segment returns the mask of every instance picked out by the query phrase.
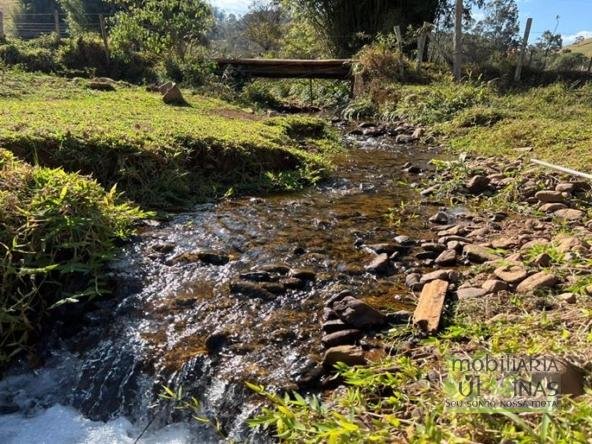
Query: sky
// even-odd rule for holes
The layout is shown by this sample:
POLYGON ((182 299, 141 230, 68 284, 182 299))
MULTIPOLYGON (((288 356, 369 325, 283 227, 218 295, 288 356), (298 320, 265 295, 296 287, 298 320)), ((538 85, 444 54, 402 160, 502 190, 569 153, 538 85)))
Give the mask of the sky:
MULTIPOLYGON (((528 17, 533 17, 533 27, 531 35, 531 41, 536 41, 545 30, 554 30, 557 24, 556 16, 560 16, 557 31, 563 35, 565 44, 570 44, 575 40, 576 36, 581 35, 587 38, 592 36, 592 0, 517 0, 520 11, 522 30, 528 17)), ((248 8, 251 0, 210 0, 214 5, 233 13, 238 14, 244 13, 248 8)))

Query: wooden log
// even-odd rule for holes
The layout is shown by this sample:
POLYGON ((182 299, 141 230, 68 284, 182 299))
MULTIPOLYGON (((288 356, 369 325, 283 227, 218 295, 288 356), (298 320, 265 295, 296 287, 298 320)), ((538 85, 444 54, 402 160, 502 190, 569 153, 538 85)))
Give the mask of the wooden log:
POLYGON ((217 59, 218 68, 223 69, 230 65, 240 72, 253 77, 282 78, 315 78, 338 79, 344 80, 352 78, 352 61, 347 59, 321 60, 276 59, 217 59))
POLYGON ((445 300, 449 285, 448 281, 436 280, 425 285, 419 299, 413 318, 413 325, 428 334, 432 334, 436 333, 439 327, 445 300))

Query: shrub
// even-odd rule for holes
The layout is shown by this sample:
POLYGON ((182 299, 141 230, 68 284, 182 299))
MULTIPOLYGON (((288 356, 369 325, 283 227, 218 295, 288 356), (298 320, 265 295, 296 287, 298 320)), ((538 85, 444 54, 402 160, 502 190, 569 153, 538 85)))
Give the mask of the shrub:
POLYGON ((98 35, 88 34, 84 34, 77 37, 65 40, 64 44, 60 46, 57 52, 57 60, 59 64, 68 69, 75 70, 89 71, 95 75, 106 76, 110 76, 110 63, 102 41, 98 35))
POLYGON ((50 73, 57 71, 58 67, 55 61, 51 50, 41 47, 36 47, 32 44, 27 44, 20 42, 12 42, 0 46, 0 61, 9 66, 19 66, 28 71, 50 73))
POLYGON ((114 189, 107 192, 93 180, 76 174, 69 174, 60 169, 34 167, 17 160, 7 151, 0 149, 0 255, 0 364, 4 364, 14 355, 26 347, 32 335, 38 331, 39 323, 51 308, 104 294, 102 275, 103 266, 114 251, 114 241, 131 235, 133 223, 146 215, 135 207, 120 201, 114 189))

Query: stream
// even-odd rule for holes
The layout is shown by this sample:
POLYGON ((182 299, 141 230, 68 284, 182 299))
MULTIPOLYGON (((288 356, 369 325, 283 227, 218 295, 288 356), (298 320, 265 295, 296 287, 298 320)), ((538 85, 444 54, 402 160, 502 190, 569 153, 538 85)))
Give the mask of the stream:
POLYGON ((426 237, 426 215, 421 207, 412 210, 420 195, 409 184, 419 178, 402 172, 403 164, 425 165, 436 153, 413 145, 397 145, 389 137, 349 139, 347 152, 337 157, 334 178, 317 187, 296 193, 251 198, 245 197, 204 205, 145 230, 124 248, 122 254, 109 268, 117 289, 113 296, 95 303, 92 310, 69 315, 43 342, 38 368, 31 370, 25 362, 14 366, 0 383, 0 443, 133 443, 143 433, 140 443, 191 443, 218 442, 222 437, 211 427, 192 420, 190 412, 176 410, 170 402, 158 398, 164 386, 190 394, 201 400, 201 415, 219 421, 225 436, 238 441, 264 441, 266 437, 255 437, 245 423, 261 403, 244 385, 244 381, 256 382, 274 391, 306 387, 307 376, 322 358, 321 327, 324 300, 344 288, 386 313, 414 307, 408 298, 403 269, 378 277, 363 270, 374 257, 363 245, 392 242, 395 236, 426 237), (284 275, 288 270, 299 279, 291 279, 284 275), (397 220, 402 210, 406 217, 397 220), (240 283, 249 282, 245 290, 240 283))

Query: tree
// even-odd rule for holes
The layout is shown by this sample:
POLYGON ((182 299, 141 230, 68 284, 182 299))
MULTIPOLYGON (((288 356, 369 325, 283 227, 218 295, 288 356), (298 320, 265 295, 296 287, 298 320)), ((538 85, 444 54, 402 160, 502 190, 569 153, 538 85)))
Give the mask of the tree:
POLYGON ((244 33, 247 39, 259 46, 264 52, 268 52, 279 49, 285 26, 283 22, 283 12, 279 5, 258 2, 253 4, 247 14, 241 19, 244 27, 244 33))
POLYGON ((112 0, 116 6, 120 6, 123 10, 116 14, 114 20, 114 26, 111 32, 114 47, 127 51, 148 51, 158 54, 172 50, 180 60, 184 60, 187 53, 193 46, 206 44, 207 40, 207 35, 213 24, 212 10, 204 0, 112 0))
POLYGON ((541 36, 536 43, 536 47, 547 52, 555 52, 560 50, 563 46, 563 40, 561 34, 556 34, 547 29, 541 36))
POLYGON ((291 7, 305 15, 315 27, 320 34, 324 36, 335 55, 340 56, 350 56, 380 33, 390 33, 395 25, 400 25, 403 29, 409 26, 420 27, 424 21, 434 22, 443 0, 417 0, 412 2, 408 0, 285 0, 291 7))
POLYGON ((98 14, 108 15, 113 14, 116 10, 115 6, 111 4, 106 0, 58 0, 62 10, 66 13, 67 17, 68 29, 71 34, 75 34, 91 30, 97 30, 98 20, 98 14))
POLYGON ((486 15, 484 19, 478 22, 475 27, 475 32, 487 39, 492 43, 494 49, 501 51, 506 51, 511 48, 517 46, 519 29, 519 11, 515 0, 489 0, 485 5, 486 15))

